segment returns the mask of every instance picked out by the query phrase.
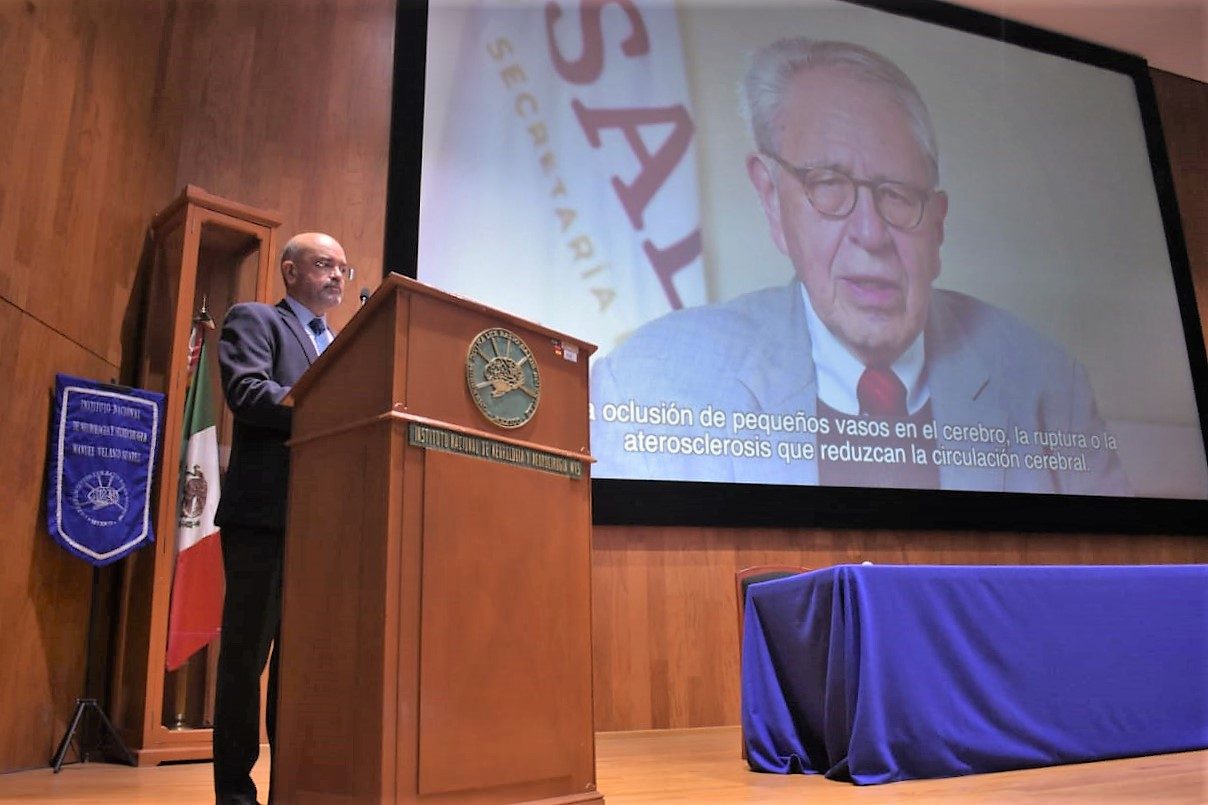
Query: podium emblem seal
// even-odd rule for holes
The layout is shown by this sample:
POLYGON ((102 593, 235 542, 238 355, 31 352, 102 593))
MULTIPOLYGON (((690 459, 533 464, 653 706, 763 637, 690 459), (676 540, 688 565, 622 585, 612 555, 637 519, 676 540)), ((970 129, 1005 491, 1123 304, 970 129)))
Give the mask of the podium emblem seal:
POLYGON ((468 389, 475 403, 484 416, 495 425, 505 428, 517 428, 527 423, 536 412, 540 397, 540 373, 532 352, 520 337, 505 328, 490 328, 479 333, 473 340, 469 348, 466 361, 466 376, 468 389))

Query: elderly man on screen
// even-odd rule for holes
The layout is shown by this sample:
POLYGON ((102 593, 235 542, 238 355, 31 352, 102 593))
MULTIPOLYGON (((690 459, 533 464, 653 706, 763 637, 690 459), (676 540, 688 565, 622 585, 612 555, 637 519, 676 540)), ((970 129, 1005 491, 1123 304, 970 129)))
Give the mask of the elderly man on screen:
POLYGON ((593 451, 600 460, 596 474, 605 477, 1128 495, 1128 488, 1083 369, 1065 351, 1004 311, 961 294, 935 288, 949 199, 939 187, 938 152, 930 116, 916 87, 898 67, 878 54, 852 43, 782 39, 757 54, 742 86, 756 147, 745 163, 777 248, 791 260, 796 277, 789 285, 750 293, 727 303, 678 311, 644 326, 592 370, 593 451))

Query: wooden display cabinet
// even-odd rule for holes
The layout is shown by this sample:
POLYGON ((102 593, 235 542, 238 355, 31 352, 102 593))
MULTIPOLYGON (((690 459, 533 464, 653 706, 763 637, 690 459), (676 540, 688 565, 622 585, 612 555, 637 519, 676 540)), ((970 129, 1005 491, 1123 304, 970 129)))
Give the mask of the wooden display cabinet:
MULTIPOLYGON (((276 214, 227 200, 190 185, 151 222, 152 259, 136 385, 166 394, 161 462, 154 490, 155 544, 126 558, 122 567, 110 715, 141 767, 166 761, 210 758, 216 641, 175 672, 165 672, 165 656, 178 515, 178 485, 183 413, 188 380, 188 341, 192 322, 203 301, 218 327, 227 309, 237 301, 267 301, 271 292, 280 218, 276 214)), ((229 454, 231 416, 225 408, 216 412, 222 469, 229 454)), ((216 363, 217 332, 209 331, 206 338, 216 401, 222 399, 216 363)))

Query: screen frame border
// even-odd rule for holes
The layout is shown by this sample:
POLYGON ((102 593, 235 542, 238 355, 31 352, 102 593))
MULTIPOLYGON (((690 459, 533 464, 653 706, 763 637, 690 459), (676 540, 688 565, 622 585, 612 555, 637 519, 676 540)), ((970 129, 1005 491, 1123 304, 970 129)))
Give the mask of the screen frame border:
MULTIPOLYGON (((592 484, 594 525, 877 528, 920 530, 1026 531, 1208 534, 1208 501, 1171 499, 855 487, 769 485, 594 478, 592 484)), ((938 0, 841 0, 853 4, 1068 59, 1127 76, 1133 81, 1166 240, 1204 446, 1208 455, 1208 361, 1170 164, 1149 65, 1142 57, 1084 40, 938 0)), ((428 0, 400 0, 396 8, 394 64, 383 261, 384 270, 416 278, 417 270, 428 9, 428 0)))

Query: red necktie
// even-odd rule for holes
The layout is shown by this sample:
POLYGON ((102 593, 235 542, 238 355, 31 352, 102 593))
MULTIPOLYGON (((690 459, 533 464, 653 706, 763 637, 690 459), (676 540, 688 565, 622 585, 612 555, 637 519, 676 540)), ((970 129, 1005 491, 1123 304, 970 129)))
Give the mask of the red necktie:
POLYGON ((888 369, 873 367, 867 367, 860 378, 857 387, 857 394, 861 414, 879 418, 903 418, 907 417, 906 398, 906 389, 895 373, 888 369))

